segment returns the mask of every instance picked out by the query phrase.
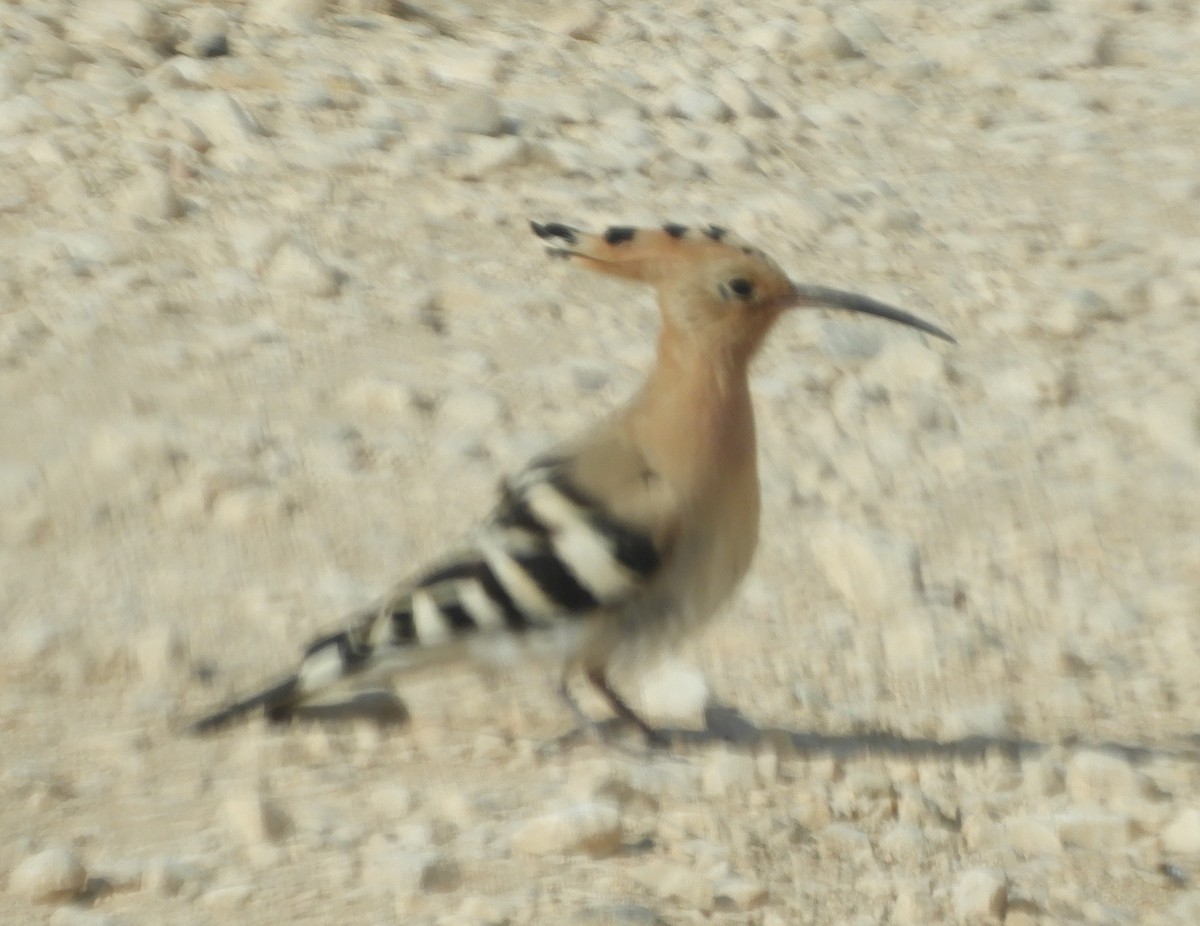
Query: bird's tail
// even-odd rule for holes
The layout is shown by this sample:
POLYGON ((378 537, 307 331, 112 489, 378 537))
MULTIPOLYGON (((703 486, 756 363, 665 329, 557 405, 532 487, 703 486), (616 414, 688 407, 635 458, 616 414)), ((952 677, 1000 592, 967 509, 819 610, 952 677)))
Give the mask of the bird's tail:
POLYGON ((293 675, 246 698, 233 702, 198 719, 187 725, 185 732, 192 735, 203 735, 223 728, 243 717, 262 709, 268 718, 274 720, 284 720, 291 714, 298 702, 300 675, 293 675))
POLYGON ((254 694, 226 705, 194 721, 185 728, 185 733, 202 734, 223 728, 233 722, 261 710, 267 719, 273 722, 287 721, 314 698, 327 697, 342 684, 352 680, 368 667, 375 648, 369 640, 371 622, 359 619, 348 629, 320 638, 308 646, 297 672, 254 694))

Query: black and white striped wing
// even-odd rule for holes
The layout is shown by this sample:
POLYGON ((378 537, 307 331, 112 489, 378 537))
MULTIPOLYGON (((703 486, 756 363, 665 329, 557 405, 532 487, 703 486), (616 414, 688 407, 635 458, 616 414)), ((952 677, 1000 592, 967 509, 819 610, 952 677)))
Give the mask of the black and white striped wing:
POLYGON ((476 533, 469 548, 420 578, 413 587, 393 599, 385 618, 390 628, 383 639, 376 628, 373 643, 395 647, 440 645, 477 632, 511 631, 521 633, 617 607, 637 595, 660 569, 663 553, 648 533, 616 520, 603 504, 572 484, 563 466, 550 462, 533 466, 503 486, 500 504, 476 533))

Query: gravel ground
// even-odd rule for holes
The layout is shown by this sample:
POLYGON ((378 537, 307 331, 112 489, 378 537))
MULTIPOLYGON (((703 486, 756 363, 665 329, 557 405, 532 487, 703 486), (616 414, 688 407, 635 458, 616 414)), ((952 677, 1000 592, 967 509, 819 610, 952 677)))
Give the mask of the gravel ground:
POLYGON ((0 826, 0 921, 6 924, 579 924, 1189 924, 1200 922, 1200 527, 1200 172, 1200 17, 1190 0, 865 0, 859 3, 589 3, 246 0, 242 2, 9 0, 0 6, 0 826), (737 735, 685 738, 670 756, 638 756, 589 744, 543 751, 571 722, 539 672, 402 679, 409 725, 250 726, 198 741, 175 735, 183 719, 290 666, 306 640, 450 543, 488 507, 497 476, 626 396, 651 357, 656 317, 646 293, 548 264, 526 228, 529 217, 585 225, 720 222, 762 245, 799 278, 870 292, 950 327, 962 342, 951 350, 898 327, 817 313, 783 323, 756 370, 765 532, 753 573, 722 622, 675 659, 622 683, 660 723, 737 735))

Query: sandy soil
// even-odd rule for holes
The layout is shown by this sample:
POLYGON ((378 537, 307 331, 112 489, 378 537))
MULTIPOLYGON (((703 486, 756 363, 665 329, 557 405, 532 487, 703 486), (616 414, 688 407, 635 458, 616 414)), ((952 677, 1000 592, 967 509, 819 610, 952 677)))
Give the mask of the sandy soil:
POLYGON ((1200 923, 1200 526, 1200 171, 1200 16, 1187 0, 1023 0, 573 4, 276 0, 218 3, 0 3, 0 574, 0 921, 7 924, 669 924, 1200 923), (304 642, 450 544, 486 509, 499 475, 607 410, 633 388, 651 353, 656 319, 648 294, 549 265, 525 227, 529 217, 583 225, 720 222, 762 245, 799 278, 866 291, 949 326, 962 342, 951 349, 894 326, 817 313, 787 320, 760 360, 756 379, 765 516, 759 559, 725 619, 674 661, 620 681, 663 724, 741 733, 683 740, 670 756, 641 757, 589 744, 542 753, 571 722, 540 671, 401 680, 411 723, 383 731, 365 722, 274 730, 257 723, 200 741, 175 735, 185 718, 290 667, 304 642))

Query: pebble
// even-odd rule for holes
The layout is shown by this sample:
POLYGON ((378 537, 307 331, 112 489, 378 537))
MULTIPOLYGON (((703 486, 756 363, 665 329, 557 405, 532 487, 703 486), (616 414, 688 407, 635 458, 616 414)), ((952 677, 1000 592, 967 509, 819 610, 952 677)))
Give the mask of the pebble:
POLYGON ((650 717, 675 723, 700 724, 710 695, 707 679, 700 670, 677 659, 667 659, 640 677, 642 701, 650 717))
POLYGON ((511 835, 511 845, 516 851, 529 855, 564 854, 583 854, 599 857, 611 855, 618 850, 622 836, 621 816, 617 808, 609 804, 589 802, 579 804, 535 817, 518 825, 511 835))
POLYGON ((361 861, 361 882, 370 889, 402 898, 425 893, 443 893, 455 890, 462 883, 462 873, 458 862, 449 854, 424 848, 411 849, 376 834, 368 839, 362 850, 361 861))
POLYGON ((919 587, 919 559, 916 546, 909 540, 883 531, 868 529, 832 519, 827 519, 810 527, 810 545, 816 560, 826 578, 851 608, 874 614, 886 609, 892 610, 914 599, 919 587))
POLYGON ((711 911, 715 907, 716 893, 714 885, 709 879, 691 868, 663 861, 654 861, 643 866, 633 873, 634 877, 662 899, 681 903, 692 909, 704 912, 711 911))
POLYGON ((757 784, 757 765, 754 756, 726 751, 714 754, 705 765, 702 774, 702 784, 705 794, 714 797, 721 797, 733 794, 744 794, 754 789, 757 784))
POLYGON ((270 283, 295 292, 316 297, 332 297, 340 292, 343 282, 343 275, 330 265, 311 247, 292 240, 286 240, 275 249, 268 266, 266 276, 270 283))
POLYGON ((242 843, 249 846, 276 842, 284 838, 291 830, 291 819, 277 802, 261 793, 252 791, 248 793, 235 794, 226 800, 223 808, 225 820, 231 832, 242 843))
POLYGON ((1066 792, 1074 803, 1109 808, 1127 807, 1139 798, 1141 791, 1137 775, 1127 759, 1111 753, 1086 749, 1075 754, 1066 763, 1064 781, 1066 792))
POLYGON ((1100 851, 1123 849, 1129 844, 1132 838, 1131 820, 1126 815, 1097 810, 1081 810, 1068 811, 1056 815, 1056 825, 1059 838, 1065 846, 1100 851))
POLYGON ((213 6, 203 6, 193 15, 187 40, 183 45, 183 50, 188 54, 198 58, 211 58, 220 57, 230 54, 229 31, 229 20, 225 11, 213 6))
POLYGON ((570 922, 575 926, 663 926, 664 921, 650 908, 635 904, 616 904, 584 907, 575 913, 570 922))
POLYGON ((679 86, 673 97, 674 111, 683 119, 699 122, 716 123, 726 121, 733 117, 733 111, 719 96, 699 85, 690 83, 679 86))
POLYGON ((1008 905, 1008 883, 1003 873, 994 869, 981 868, 965 871, 957 877, 953 891, 952 899, 955 912, 961 920, 970 923, 1003 919, 1008 905))
POLYGON ((767 890, 762 884, 748 879, 733 877, 717 881, 714 888, 715 895, 714 905, 717 910, 736 911, 743 912, 759 908, 766 903, 769 895, 767 890))
POLYGON ((65 901, 81 893, 87 882, 87 872, 81 859, 74 850, 60 846, 53 846, 42 850, 20 862, 8 878, 8 891, 36 903, 53 903, 65 901))
POLYGON ((1162 845, 1165 850, 1172 853, 1191 856, 1200 855, 1200 808, 1188 807, 1177 815, 1161 832, 1162 845))
POLYGON ((456 93, 445 105, 443 116, 446 125, 455 131, 474 135, 497 136, 506 130, 506 120, 500 104, 496 97, 484 91, 475 89, 468 89, 456 93))

